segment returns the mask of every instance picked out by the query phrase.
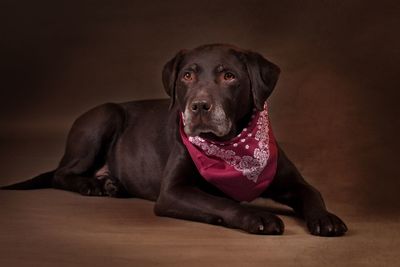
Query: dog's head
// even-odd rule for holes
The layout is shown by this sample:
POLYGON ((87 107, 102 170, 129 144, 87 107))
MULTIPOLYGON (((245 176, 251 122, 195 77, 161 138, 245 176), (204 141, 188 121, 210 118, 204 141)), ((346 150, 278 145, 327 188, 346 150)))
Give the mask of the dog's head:
POLYGON ((201 46, 192 50, 182 50, 163 67, 162 79, 166 92, 171 98, 171 108, 177 103, 184 118, 185 123, 184 132, 190 136, 203 136, 207 138, 225 140, 232 138, 239 131, 240 123, 255 108, 262 111, 264 103, 275 87, 280 71, 278 67, 257 53, 240 49, 229 45, 214 44, 201 46))

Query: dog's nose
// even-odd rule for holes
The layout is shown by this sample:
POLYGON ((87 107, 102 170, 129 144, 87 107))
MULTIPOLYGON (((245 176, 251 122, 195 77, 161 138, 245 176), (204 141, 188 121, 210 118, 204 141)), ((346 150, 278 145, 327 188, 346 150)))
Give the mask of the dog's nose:
POLYGON ((192 102, 190 106, 191 111, 196 114, 199 113, 204 113, 209 112, 212 106, 209 101, 205 100, 196 100, 192 102))

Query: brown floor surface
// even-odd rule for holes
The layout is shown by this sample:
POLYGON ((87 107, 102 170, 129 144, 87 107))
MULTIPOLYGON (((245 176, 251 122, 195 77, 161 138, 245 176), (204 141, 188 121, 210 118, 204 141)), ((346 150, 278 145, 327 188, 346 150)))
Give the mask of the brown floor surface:
POLYGON ((101 198, 84 198, 74 194, 50 190, 30 192, 2 192, 0 196, 2 212, 0 238, 0 266, 197 266, 398 266, 399 260, 400 232, 393 230, 399 227, 399 218, 378 220, 358 214, 354 214, 346 207, 336 206, 336 210, 349 223, 350 231, 347 236, 339 238, 322 238, 308 235, 302 223, 290 217, 282 217, 287 227, 284 236, 257 236, 215 226, 154 216, 152 212, 153 203, 136 199, 124 200, 101 198))

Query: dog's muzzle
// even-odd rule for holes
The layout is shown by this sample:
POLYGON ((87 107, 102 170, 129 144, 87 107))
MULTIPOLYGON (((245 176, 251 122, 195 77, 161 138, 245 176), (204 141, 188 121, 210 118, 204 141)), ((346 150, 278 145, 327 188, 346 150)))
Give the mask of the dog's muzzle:
POLYGON ((185 110, 183 114, 184 128, 185 133, 189 136, 197 136, 203 133, 210 133, 215 135, 219 137, 222 137, 226 135, 230 132, 232 124, 230 119, 226 115, 226 113, 223 108, 221 104, 215 103, 208 99, 195 99, 187 104, 185 110))

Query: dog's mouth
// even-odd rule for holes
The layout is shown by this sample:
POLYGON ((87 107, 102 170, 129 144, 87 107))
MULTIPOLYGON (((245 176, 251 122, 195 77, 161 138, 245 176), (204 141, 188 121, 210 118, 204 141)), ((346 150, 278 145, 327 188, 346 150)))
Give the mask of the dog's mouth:
POLYGON ((194 137, 195 136, 199 136, 205 139, 213 140, 218 141, 227 140, 230 136, 231 131, 232 127, 232 124, 230 120, 226 118, 221 119, 209 118, 198 117, 194 118, 190 116, 185 116, 185 114, 182 114, 183 121, 184 127, 184 131, 186 135, 194 137))
POLYGON ((220 125, 200 123, 198 124, 185 124, 184 129, 185 133, 189 136, 199 136, 203 138, 210 139, 220 139, 226 137, 230 132, 230 126, 226 127, 220 125))

